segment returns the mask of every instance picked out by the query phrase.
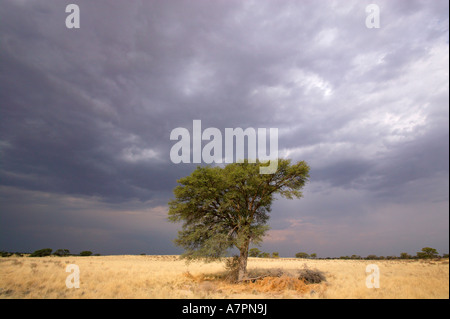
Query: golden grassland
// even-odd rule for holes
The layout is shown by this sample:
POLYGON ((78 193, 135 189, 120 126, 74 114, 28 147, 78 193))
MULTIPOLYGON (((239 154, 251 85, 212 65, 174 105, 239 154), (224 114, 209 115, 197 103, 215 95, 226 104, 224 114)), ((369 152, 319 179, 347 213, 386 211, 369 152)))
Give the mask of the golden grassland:
POLYGON ((404 299, 449 298, 449 259, 433 260, 309 260, 289 258, 249 258, 248 270, 267 270, 280 269, 287 273, 304 268, 317 269, 324 273, 326 281, 316 284, 308 284, 291 277, 268 277, 255 282, 231 283, 225 279, 226 274, 223 262, 204 263, 194 262, 187 264, 177 256, 145 256, 123 255, 121 256, 58 257, 16 257, 0 258, 0 299, 43 298, 47 299, 66 298, 87 298, 92 299, 111 298, 134 299, 132 298, 183 299, 211 298, 230 299, 236 298, 269 299, 281 298, 286 299, 296 298, 319 299, 382 299, 404 299), (380 288, 366 288, 366 266, 370 264, 376 264, 380 271, 380 288), (80 288, 66 288, 66 279, 71 273, 65 271, 68 264, 77 264, 80 270, 80 288))

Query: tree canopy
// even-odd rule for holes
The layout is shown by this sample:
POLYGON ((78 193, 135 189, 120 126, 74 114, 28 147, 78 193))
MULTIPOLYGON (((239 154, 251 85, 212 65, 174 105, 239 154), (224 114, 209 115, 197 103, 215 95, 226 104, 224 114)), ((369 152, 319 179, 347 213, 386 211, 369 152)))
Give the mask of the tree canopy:
POLYGON ((438 253, 436 249, 429 247, 425 247, 419 252, 417 252, 417 257, 420 258, 434 258, 438 257, 438 253))

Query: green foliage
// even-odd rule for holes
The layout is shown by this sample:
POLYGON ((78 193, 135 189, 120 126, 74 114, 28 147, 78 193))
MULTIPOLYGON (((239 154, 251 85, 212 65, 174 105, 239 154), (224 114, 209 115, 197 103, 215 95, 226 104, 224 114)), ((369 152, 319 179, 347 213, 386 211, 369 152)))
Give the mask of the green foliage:
POLYGON ((394 260, 398 258, 399 257, 393 256, 386 256, 386 259, 389 260, 394 260))
POLYGON ((309 167, 304 161, 291 165, 291 160, 279 159, 277 171, 273 174, 260 174, 259 168, 266 164, 248 162, 228 164, 224 167, 199 166, 188 176, 178 180, 179 185, 174 189, 175 199, 169 202, 169 222, 183 222, 182 229, 178 233, 175 244, 185 249, 184 258, 191 259, 202 259, 208 261, 223 257, 230 248, 237 247, 245 259, 248 255, 248 250, 250 243, 257 244, 261 242, 264 235, 270 227, 266 226, 274 197, 277 193, 286 198, 298 198, 302 196, 301 190, 308 180, 309 176, 309 167))
POLYGON ((53 255, 61 257, 68 256, 70 255, 70 251, 67 249, 57 249, 53 254, 53 255))
POLYGON ((80 251, 80 256, 91 256, 93 253, 90 251, 82 251, 81 253, 80 251))
POLYGON ((270 254, 267 252, 262 252, 259 257, 264 258, 270 258, 270 254))
POLYGON ((433 248, 429 247, 425 247, 419 252, 417 252, 417 257, 423 259, 437 258, 439 256, 437 250, 433 248))
POLYGON ((12 254, 8 252, 4 251, 0 251, 0 256, 3 257, 10 257, 12 254))
POLYGON ((43 249, 37 250, 30 255, 30 257, 39 257, 50 256, 52 252, 52 249, 50 248, 45 248, 43 249))
POLYGON ((305 252, 298 252, 300 253, 296 253, 295 256, 297 258, 309 258, 309 254, 308 254, 305 252))
POLYGON ((279 252, 273 252, 272 254, 272 258, 279 258, 280 256, 279 257, 279 252))
POLYGON ((400 259, 411 259, 412 256, 409 254, 405 252, 402 252, 400 255, 400 259))
POLYGON ((14 252, 0 251, 0 257, 9 257, 13 256, 18 257, 23 257, 24 255, 23 253, 19 252, 14 252))
POLYGON ((258 248, 251 248, 249 251, 249 257, 259 257, 261 252, 258 248))
POLYGON ((365 258, 368 260, 375 260, 379 258, 377 256, 372 254, 373 255, 369 255, 365 258))
POLYGON ((311 254, 310 255, 311 258, 316 258, 317 256, 317 254, 315 253, 313 253, 311 254))

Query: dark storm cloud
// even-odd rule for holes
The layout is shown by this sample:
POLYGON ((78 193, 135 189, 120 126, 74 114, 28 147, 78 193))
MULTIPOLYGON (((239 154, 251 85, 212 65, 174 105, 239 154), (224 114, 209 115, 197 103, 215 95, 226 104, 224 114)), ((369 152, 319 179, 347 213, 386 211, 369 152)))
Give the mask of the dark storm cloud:
MULTIPOLYGON (((334 216, 355 217, 350 201, 355 200, 364 212, 381 197, 384 202, 409 205, 419 197, 425 201, 449 201, 440 189, 448 190, 448 28, 448 3, 444 1, 380 1, 381 29, 368 29, 365 24, 367 1, 338 2, 286 1, 77 1, 81 12, 81 29, 65 29, 65 1, 8 1, 1 4, 0 97, 0 183, 8 189, 7 198, 15 192, 32 191, 61 196, 93 197, 106 204, 125 205, 137 200, 152 207, 165 206, 177 179, 188 174, 196 165, 175 165, 170 162, 170 131, 177 127, 192 128, 193 119, 202 119, 202 127, 278 128, 280 154, 295 160, 306 160, 311 166, 311 184, 306 192, 318 202, 308 204, 307 215, 319 214, 322 231, 332 226, 323 221, 334 216), (348 199, 332 205, 340 191, 348 199)), ((290 209, 271 222, 277 227, 290 227, 294 209, 290 209)), ((17 207, 9 200, 8 219, 17 221, 17 207)), ((99 204, 88 201, 85 208, 100 210, 99 204)), ((98 226, 106 232, 116 226, 98 226)), ((31 211, 34 203, 30 202, 27 211, 31 211)))
MULTIPOLYGON (((151 190, 169 190, 177 176, 170 173, 167 144, 171 126, 164 124, 170 116, 169 106, 159 102, 170 103, 170 89, 153 97, 152 91, 160 92, 164 79, 151 65, 140 69, 140 63, 127 62, 121 55, 129 54, 130 47, 126 40, 117 44, 109 43, 114 39, 113 29, 121 30, 111 22, 92 37, 89 31, 85 32, 88 41, 82 42, 75 34, 75 45, 72 38, 65 28, 54 28, 63 32, 54 31, 43 21, 35 18, 37 26, 51 31, 49 38, 42 35, 30 38, 29 50, 21 50, 26 40, 11 32, 5 32, 4 40, 8 49, 2 53, 2 69, 3 81, 1 98, 3 102, 2 115, 9 120, 2 123, 3 159, 2 171, 4 184, 28 188, 126 199, 136 196, 144 199, 151 197, 151 190), (147 149, 161 157, 157 162, 133 160, 133 155, 139 155, 147 149), (153 89, 144 95, 141 87, 144 82, 153 89), (108 55, 110 45, 117 49, 108 55), (138 188, 147 188, 147 192, 134 190, 138 188), (147 69, 149 73, 146 78, 141 78, 147 69), (49 61, 48 55, 54 56, 55 60, 49 61), (101 41, 95 41, 97 35, 101 41)), ((113 7, 111 14, 120 22, 126 12, 113 7)), ((35 6, 10 8, 19 17, 21 10, 32 10, 35 6)), ((92 13, 86 8, 85 22, 89 21, 89 14, 100 13, 94 8, 92 13)), ((51 9, 38 11, 55 19, 51 9)), ((179 67, 168 62, 168 69, 179 67)), ((60 4, 54 4, 58 8, 65 8, 60 4)), ((33 26, 25 24, 24 29, 33 26)), ((174 101, 175 108, 180 104, 174 101)))
POLYGON ((104 203, 99 197, 85 196, 73 196, 37 191, 27 191, 1 186, 0 199, 2 203, 2 220, 0 238, 2 244, 13 242, 16 248, 22 251, 33 251, 37 246, 68 249, 74 253, 87 249, 104 254, 121 254, 149 252, 163 254, 180 252, 171 244, 175 230, 175 226, 164 223, 168 208, 157 201, 129 201, 125 204, 115 203, 104 203))

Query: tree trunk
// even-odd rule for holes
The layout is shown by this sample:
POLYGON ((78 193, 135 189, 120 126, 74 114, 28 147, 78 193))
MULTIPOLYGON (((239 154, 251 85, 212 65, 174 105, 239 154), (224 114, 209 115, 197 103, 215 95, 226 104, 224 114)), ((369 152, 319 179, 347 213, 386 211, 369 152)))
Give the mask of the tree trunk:
POLYGON ((238 281, 241 281, 247 277, 247 265, 248 255, 249 241, 247 241, 240 249, 239 263, 238 274, 238 281))

